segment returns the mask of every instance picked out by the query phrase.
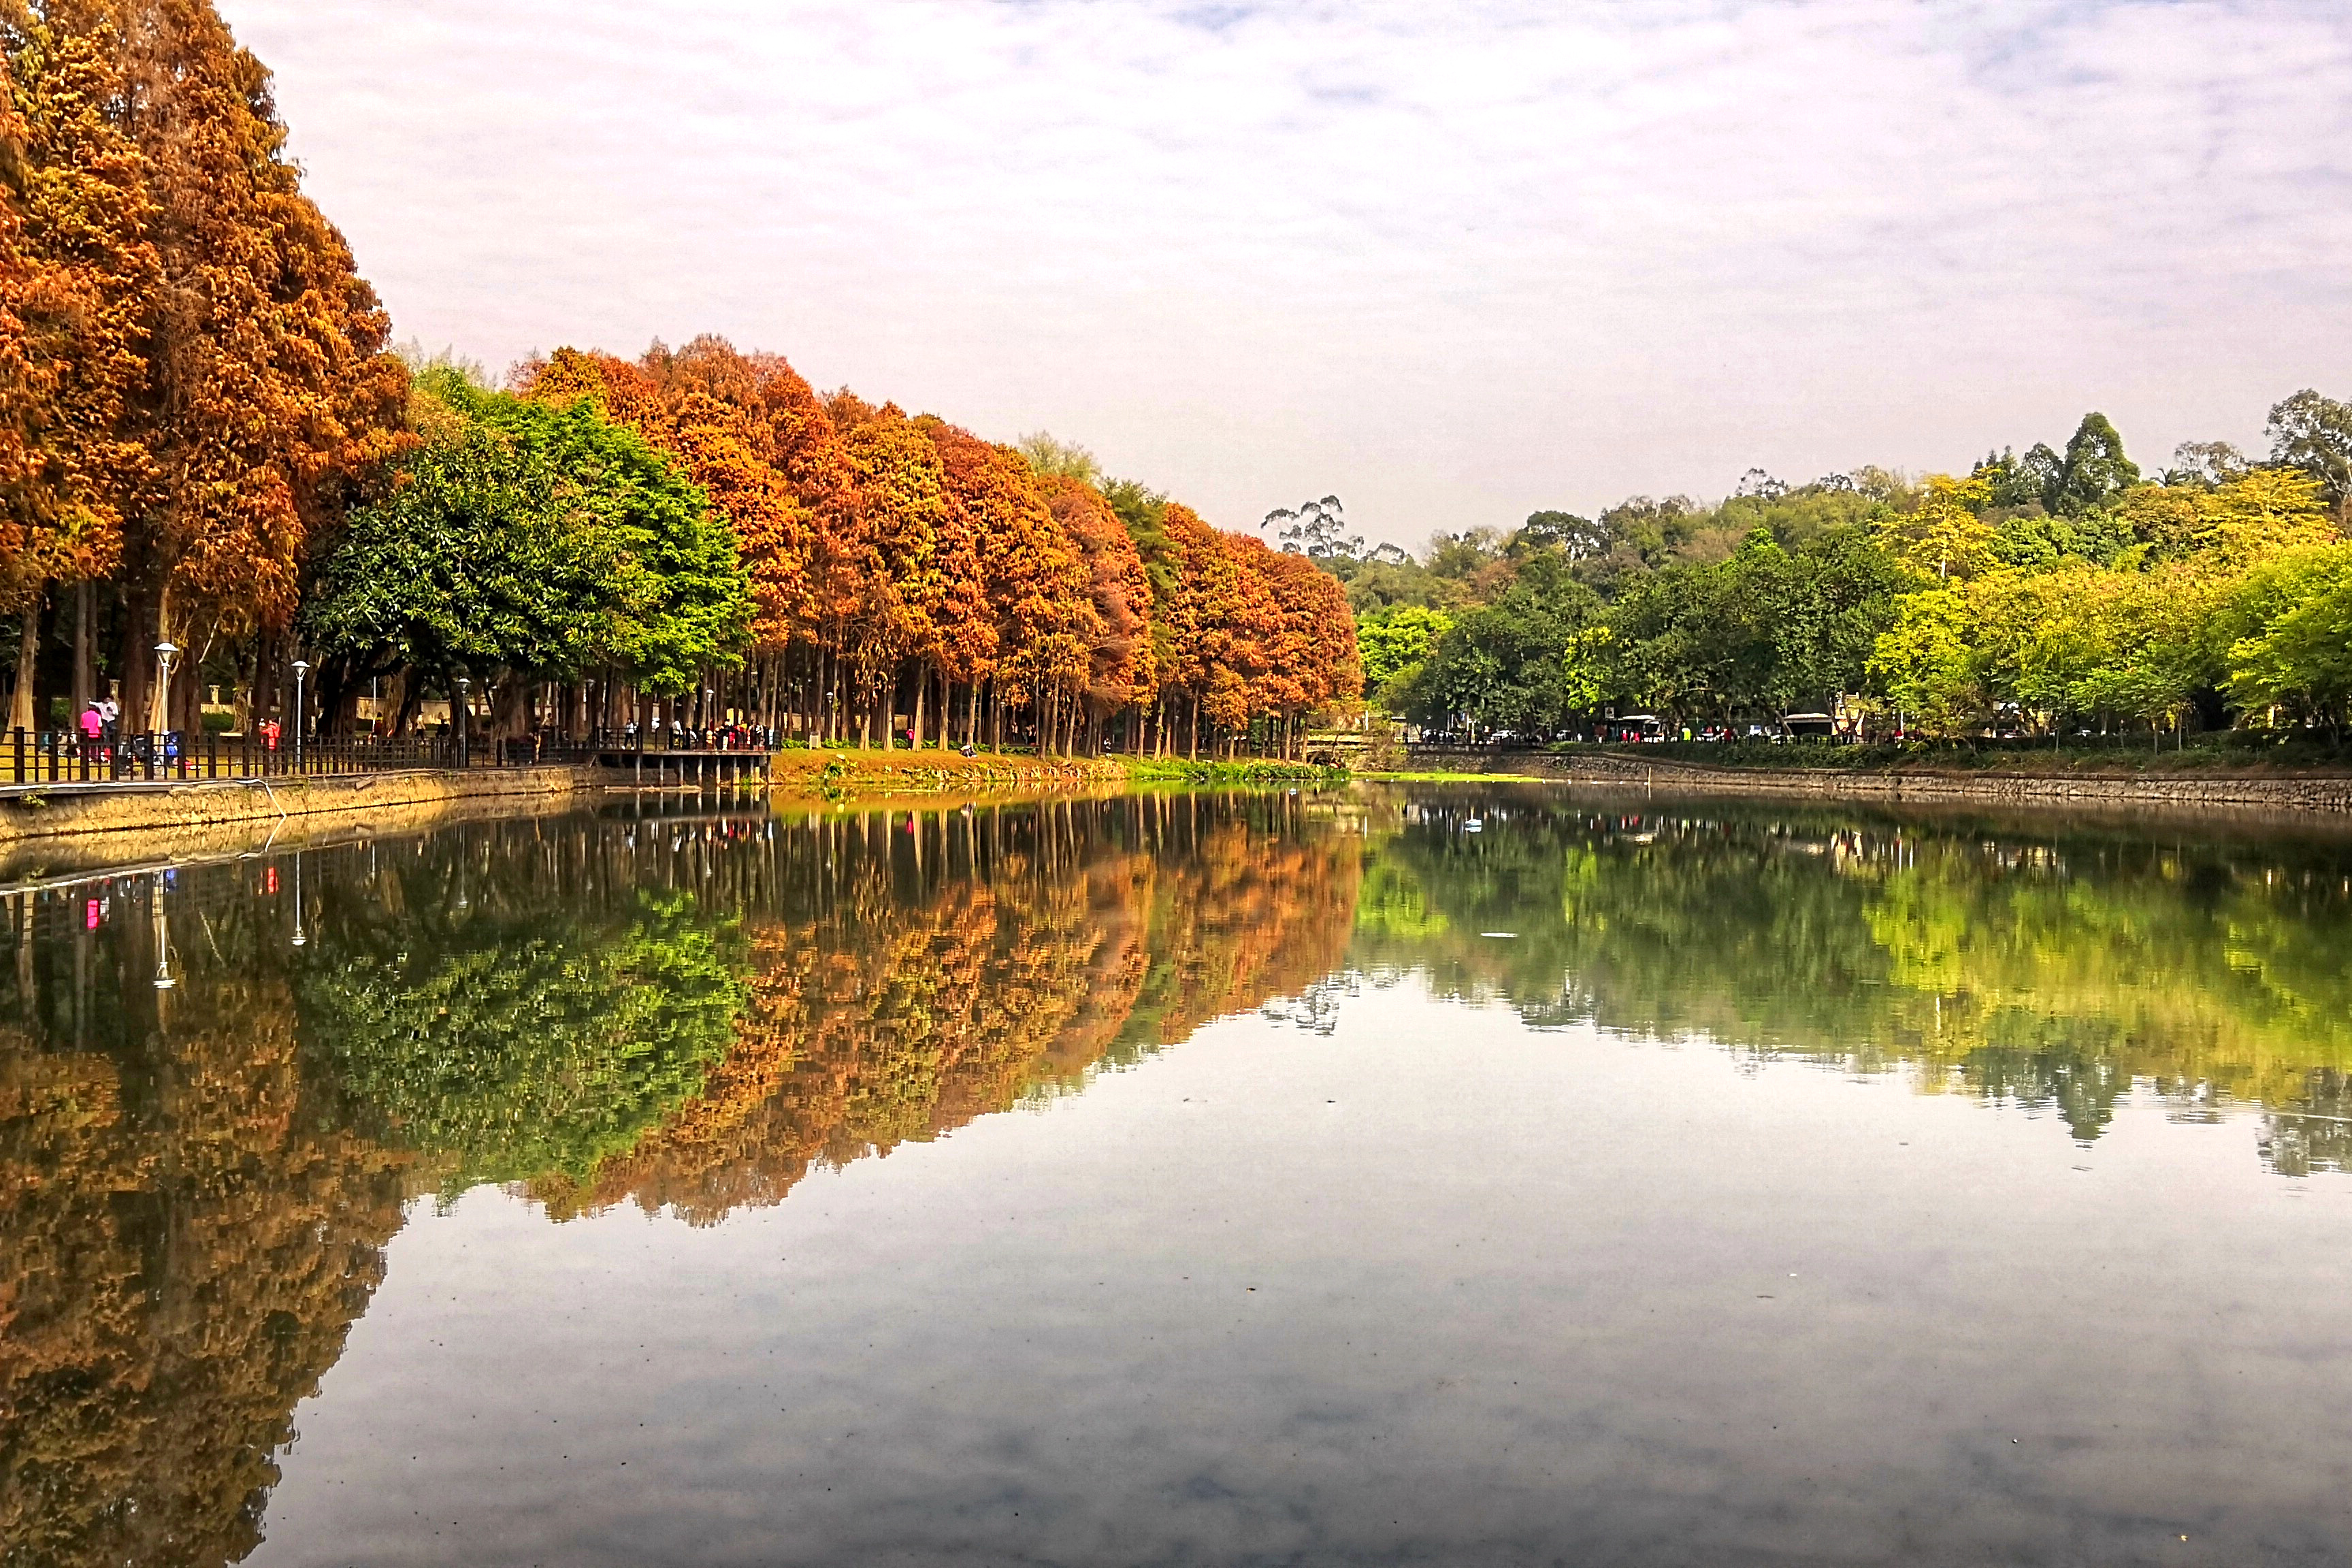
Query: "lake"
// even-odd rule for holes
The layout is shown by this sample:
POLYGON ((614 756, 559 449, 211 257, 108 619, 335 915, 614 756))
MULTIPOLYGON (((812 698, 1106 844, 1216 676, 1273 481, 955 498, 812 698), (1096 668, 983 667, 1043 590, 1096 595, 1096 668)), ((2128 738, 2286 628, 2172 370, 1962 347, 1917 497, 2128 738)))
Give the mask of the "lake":
POLYGON ((2352 1523, 2352 832, 2220 821, 2142 824, 1620 798, 1552 786, 1371 786, 805 813, 689 795, 16 890, 0 968, 0 1564, 2343 1563, 2352 1523))

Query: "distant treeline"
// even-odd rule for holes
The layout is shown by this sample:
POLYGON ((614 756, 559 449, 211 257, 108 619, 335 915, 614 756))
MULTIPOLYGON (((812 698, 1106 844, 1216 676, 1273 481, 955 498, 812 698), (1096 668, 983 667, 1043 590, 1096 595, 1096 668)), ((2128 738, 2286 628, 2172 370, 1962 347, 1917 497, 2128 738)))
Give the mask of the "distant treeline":
POLYGON ((1517 530, 1439 534, 1418 557, 1390 547, 1370 550, 1320 516, 1295 528, 1299 544, 1346 581, 1358 616, 1368 695, 1381 707, 1440 729, 1545 735, 1587 732, 1602 715, 1650 711, 1687 723, 1738 722, 1846 704, 1873 727, 1941 734, 2136 727, 2142 734, 2238 724, 2338 731, 2352 702, 2352 547, 2343 541, 2352 482, 2352 406, 2306 389, 2270 411, 2268 457, 2256 461, 2223 442, 2183 444, 2161 474, 2144 475, 2105 416, 2088 414, 2062 451, 2042 444, 1989 455, 1966 475, 1911 476, 1872 467, 1793 487, 1752 469, 1721 504, 1636 497, 1593 518, 1538 511, 1517 530))

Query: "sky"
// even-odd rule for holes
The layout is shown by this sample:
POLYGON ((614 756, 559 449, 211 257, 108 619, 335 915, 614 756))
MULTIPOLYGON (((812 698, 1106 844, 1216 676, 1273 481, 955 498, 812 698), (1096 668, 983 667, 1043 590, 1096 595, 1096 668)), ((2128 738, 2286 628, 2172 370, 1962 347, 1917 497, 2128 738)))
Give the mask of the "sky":
POLYGON ((2191 438, 2260 447, 2267 407, 2301 386, 2352 395, 2352 5, 2150 4, 1229 4, 1104 0, 217 0, 238 37, 269 66, 308 188, 348 236, 403 337, 491 366, 570 343, 629 354, 708 332, 787 355, 812 382, 938 414, 997 440, 1045 428, 1231 526, 1330 493, 1368 537, 1406 543, 1553 507, 1591 513, 1634 493, 1721 497, 1753 466, 1793 483, 1862 465, 1960 470, 1990 447, 2063 442, 2086 409, 2108 413, 2145 468, 2191 438))

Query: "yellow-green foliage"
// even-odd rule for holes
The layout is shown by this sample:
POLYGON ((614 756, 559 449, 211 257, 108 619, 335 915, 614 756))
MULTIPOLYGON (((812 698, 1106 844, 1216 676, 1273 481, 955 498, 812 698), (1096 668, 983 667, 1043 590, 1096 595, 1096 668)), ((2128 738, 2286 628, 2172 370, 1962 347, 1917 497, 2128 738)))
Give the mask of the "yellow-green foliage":
POLYGON ((1990 530, 1967 527, 1968 507, 1982 505, 1984 487, 1930 476, 1920 509, 1883 535, 1922 578, 1897 604, 1894 626, 1878 639, 1869 668, 1889 700, 1931 732, 1962 733, 1997 719, 2045 730, 2099 718, 2168 726, 2189 714, 2200 691, 2220 689, 2244 710, 2313 719, 2339 718, 2352 692, 2352 569, 2316 481, 2300 471, 2254 468, 2210 488, 2142 486, 2121 497, 2112 516, 2137 541, 2105 565, 2076 558, 2037 569, 1993 564, 1982 546, 1990 530))

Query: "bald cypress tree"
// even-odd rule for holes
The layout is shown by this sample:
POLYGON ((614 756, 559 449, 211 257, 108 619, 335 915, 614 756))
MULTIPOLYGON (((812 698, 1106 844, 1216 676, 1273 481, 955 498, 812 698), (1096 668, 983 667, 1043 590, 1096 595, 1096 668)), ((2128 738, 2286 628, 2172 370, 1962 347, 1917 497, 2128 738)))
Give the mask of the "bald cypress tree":
POLYGON ((390 322, 340 234, 301 191, 263 65, 236 43, 208 0, 118 0, 125 89, 121 110, 143 176, 159 276, 144 318, 145 374, 129 417, 157 467, 154 503, 125 521, 125 696, 140 696, 156 637, 170 637, 197 659, 218 638, 280 631, 293 617, 307 546, 337 527, 357 479, 399 447, 407 373, 384 349, 390 322))
POLYGON ((111 5, 65 2, 0 16, 6 102, 0 117, 0 597, 26 625, 10 724, 33 725, 31 659, 40 597, 49 585, 100 579, 120 568, 125 520, 150 512, 160 500, 156 465, 129 415, 147 379, 147 318, 161 275, 151 235, 154 216, 142 165, 121 113, 126 99, 122 36, 111 5))

